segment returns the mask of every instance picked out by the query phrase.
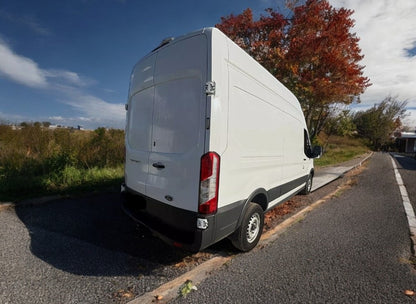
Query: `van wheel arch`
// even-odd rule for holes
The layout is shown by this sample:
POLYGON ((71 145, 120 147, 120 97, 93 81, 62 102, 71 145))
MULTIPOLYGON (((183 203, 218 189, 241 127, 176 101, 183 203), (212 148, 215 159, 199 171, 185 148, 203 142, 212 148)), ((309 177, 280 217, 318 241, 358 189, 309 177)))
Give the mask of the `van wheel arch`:
POLYGON ((255 203, 261 206, 261 207, 265 212, 267 210, 268 202, 269 202, 268 195, 266 190, 262 188, 259 188, 254 191, 248 198, 245 202, 237 223, 236 228, 237 229, 239 228, 250 204, 251 203, 255 203))
POLYGON ((255 247, 259 241, 263 230, 264 222, 264 210, 258 203, 250 202, 247 209, 243 215, 242 222, 240 226, 236 230, 229 238, 231 241, 234 247, 244 252, 249 251, 255 247))

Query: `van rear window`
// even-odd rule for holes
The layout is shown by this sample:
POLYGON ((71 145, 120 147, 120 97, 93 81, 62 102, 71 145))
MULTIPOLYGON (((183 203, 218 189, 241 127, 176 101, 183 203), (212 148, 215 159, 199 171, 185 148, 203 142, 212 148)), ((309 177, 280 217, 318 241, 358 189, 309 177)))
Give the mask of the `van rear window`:
POLYGON ((203 102, 202 89, 202 85, 200 80, 196 78, 190 78, 186 79, 177 79, 155 86, 155 94, 153 124, 153 136, 152 151, 163 153, 183 153, 191 150, 198 143, 201 121, 204 121, 201 111, 201 102, 203 102))
POLYGON ((135 150, 144 151, 150 151, 151 147, 151 129, 152 125, 153 105, 153 96, 154 88, 152 87, 147 89, 140 92, 132 97, 129 107, 128 128, 128 142, 129 146, 135 150))

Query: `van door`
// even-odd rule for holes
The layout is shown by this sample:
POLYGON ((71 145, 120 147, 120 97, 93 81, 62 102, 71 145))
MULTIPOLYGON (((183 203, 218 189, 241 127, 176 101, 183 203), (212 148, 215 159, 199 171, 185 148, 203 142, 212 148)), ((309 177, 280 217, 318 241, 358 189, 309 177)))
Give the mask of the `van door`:
POLYGON ((139 193, 146 194, 146 184, 148 172, 148 163, 151 146, 151 133, 152 121, 154 88, 152 87, 142 91, 131 98, 129 106, 128 128, 126 146, 126 161, 125 174, 126 184, 131 188, 139 193))
POLYGON ((207 40, 205 35, 199 35, 178 42, 160 50, 157 56, 155 68, 155 76, 153 122, 151 146, 151 151, 149 157, 149 170, 146 188, 147 196, 178 208, 196 212, 198 208, 200 161, 204 152, 205 132, 206 98, 204 87, 207 77, 207 40))
POLYGON ((129 94, 126 134, 126 152, 125 175, 125 182, 128 187, 139 193, 146 194, 146 186, 149 168, 148 163, 151 149, 152 129, 152 120, 154 100, 153 74, 154 70, 155 56, 151 56, 144 59, 135 66, 131 78, 129 94))

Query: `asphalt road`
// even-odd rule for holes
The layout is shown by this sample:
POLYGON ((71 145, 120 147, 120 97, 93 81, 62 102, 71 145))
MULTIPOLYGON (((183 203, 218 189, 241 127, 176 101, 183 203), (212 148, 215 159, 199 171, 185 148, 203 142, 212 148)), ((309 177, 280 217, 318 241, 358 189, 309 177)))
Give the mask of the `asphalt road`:
MULTIPOLYGON (((416 299, 405 295, 404 290, 416 290, 416 277, 415 272, 408 262, 411 247, 406 217, 401 201, 400 193, 396 183, 389 154, 376 153, 372 158, 367 169, 360 175, 356 185, 350 190, 320 206, 291 228, 273 243, 266 247, 238 256, 216 273, 201 283, 197 291, 191 293, 185 298, 178 298, 173 303, 414 303, 416 299)), ((410 183, 409 195, 414 195, 414 170, 403 176, 405 183, 410 183)), ((410 167, 402 160, 403 167, 410 167)))
POLYGON ((23 206, 0 212, 0 303, 115 303, 126 302, 136 296, 153 289, 177 276, 186 270, 170 266, 182 260, 188 254, 166 245, 158 239, 151 236, 148 231, 139 227, 121 211, 118 193, 106 193, 77 199, 59 200, 37 206, 23 206))
MULTIPOLYGON (((363 173, 357 184, 350 190, 320 207, 270 245, 246 254, 241 254, 200 285, 198 291, 183 299, 177 299, 176 303, 249 303, 253 302, 276 303, 335 302, 350 303, 411 303, 416 301, 403 295, 405 289, 416 290, 414 276, 408 263, 410 245, 406 220, 395 181, 391 164, 387 154, 377 154, 372 158, 369 169, 363 173)), ((190 267, 175 267, 177 263, 190 258, 189 254, 166 245, 135 224, 121 211, 118 193, 103 193, 87 197, 58 200, 45 204, 33 206, 22 206, 0 212, 0 303, 124 303, 167 282, 185 272, 190 267)), ((400 172, 414 204, 416 175, 415 164, 412 160, 398 158, 400 172)), ((229 242, 225 241, 212 247, 210 251, 232 251, 229 242)))

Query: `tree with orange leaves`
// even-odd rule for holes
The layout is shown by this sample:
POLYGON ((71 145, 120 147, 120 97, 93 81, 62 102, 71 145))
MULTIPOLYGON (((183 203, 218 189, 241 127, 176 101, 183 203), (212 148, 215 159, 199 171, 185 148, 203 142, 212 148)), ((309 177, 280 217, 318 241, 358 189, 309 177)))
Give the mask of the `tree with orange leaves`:
POLYGON ((289 6, 292 14, 290 19, 285 18, 282 14, 272 9, 267 9, 265 14, 255 21, 249 8, 239 15, 232 15, 221 18, 221 23, 215 25, 258 61, 293 92, 299 100, 303 109, 311 137, 315 137, 322 129, 330 112, 330 106, 336 103, 349 104, 355 101, 359 102, 359 97, 370 84, 368 78, 363 76, 363 67, 359 63, 363 57, 361 50, 358 45, 359 38, 351 30, 355 24, 351 16, 354 11, 343 8, 337 9, 331 6, 327 0, 307 0, 305 4, 297 6, 289 6))

